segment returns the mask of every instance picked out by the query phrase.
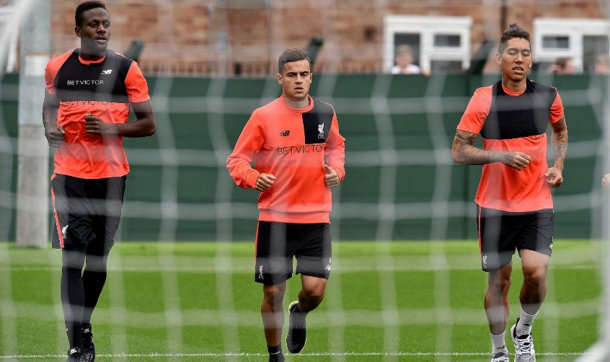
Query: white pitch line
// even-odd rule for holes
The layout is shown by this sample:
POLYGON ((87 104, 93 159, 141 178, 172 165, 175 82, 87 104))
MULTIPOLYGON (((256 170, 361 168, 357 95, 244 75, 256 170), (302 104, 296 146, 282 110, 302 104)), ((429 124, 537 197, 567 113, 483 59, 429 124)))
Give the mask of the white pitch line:
MULTIPOLYGON (((416 357, 439 356, 451 357, 452 356, 487 356, 490 352, 456 352, 452 353, 436 352, 341 352, 328 352, 326 353, 307 353, 291 355, 291 357, 319 357, 342 356, 405 356, 416 357)), ((180 357, 264 357, 268 354, 258 353, 151 353, 149 354, 97 354, 96 356, 100 358, 147 358, 180 357)), ((57 358, 65 358, 64 354, 59 355, 22 355, 0 356, 0 359, 34 359, 57 358)), ((541 356, 579 356, 589 354, 586 352, 543 352, 536 355, 541 356)))

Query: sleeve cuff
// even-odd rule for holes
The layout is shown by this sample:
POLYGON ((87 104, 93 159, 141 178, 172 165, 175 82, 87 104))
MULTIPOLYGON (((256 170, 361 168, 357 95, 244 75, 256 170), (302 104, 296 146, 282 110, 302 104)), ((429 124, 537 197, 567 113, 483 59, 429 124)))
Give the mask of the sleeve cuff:
POLYGON ((256 187, 256 182, 260 174, 261 173, 255 170, 251 170, 253 171, 248 175, 247 179, 247 183, 249 187, 254 188, 256 187))
POLYGON ((331 165, 328 166, 332 168, 332 169, 336 171, 341 181, 345 178, 345 170, 343 166, 331 165))
POLYGON ((128 98, 129 102, 134 103, 140 103, 145 102, 150 100, 150 97, 147 93, 146 95, 140 96, 128 96, 128 98))

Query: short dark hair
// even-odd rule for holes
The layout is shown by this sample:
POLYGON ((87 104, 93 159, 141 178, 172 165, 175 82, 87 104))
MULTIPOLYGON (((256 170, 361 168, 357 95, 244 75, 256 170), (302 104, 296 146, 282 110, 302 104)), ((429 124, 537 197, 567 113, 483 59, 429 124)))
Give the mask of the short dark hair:
POLYGON ((278 65, 278 69, 280 74, 282 74, 284 66, 286 63, 298 61, 302 60, 306 60, 309 62, 310 68, 312 63, 306 50, 298 48, 292 48, 284 51, 279 58, 278 65))
POLYGON ((507 41, 514 38, 521 38, 527 40, 530 44, 530 35, 527 31, 520 27, 515 23, 514 24, 510 24, 509 28, 503 32, 498 47, 498 53, 502 54, 506 46, 507 41))
POLYGON ((96 0, 88 0, 78 5, 75 12, 75 25, 78 27, 82 26, 83 18, 83 13, 86 11, 97 8, 102 8, 107 11, 105 4, 103 2, 96 0))

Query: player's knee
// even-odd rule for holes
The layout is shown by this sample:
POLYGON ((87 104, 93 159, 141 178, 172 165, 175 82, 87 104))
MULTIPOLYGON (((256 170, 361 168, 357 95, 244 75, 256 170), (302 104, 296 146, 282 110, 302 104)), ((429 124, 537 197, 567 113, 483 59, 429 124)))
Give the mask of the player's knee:
POLYGON ((489 284, 489 289, 496 293, 507 294, 510 288, 512 281, 510 276, 501 276, 503 277, 498 276, 497 278, 490 279, 489 284))
POLYGON ((542 267, 524 268, 523 272, 524 276, 524 283, 532 287, 538 287, 544 283, 546 279, 546 268, 542 267))
POLYGON ((283 299, 285 290, 285 286, 283 287, 279 285, 271 285, 267 286, 264 286, 263 291, 264 295, 263 302, 270 305, 281 304, 283 299))
POLYGON ((509 276, 509 278, 503 279, 501 282, 501 289, 503 293, 503 294, 507 294, 512 282, 512 280, 509 276))
POLYGON ((89 272, 100 273, 107 273, 107 256, 87 255, 86 262, 85 270, 89 272))
POLYGON ((83 245, 66 245, 62 252, 62 267, 65 269, 76 269, 80 271, 84 265, 85 255, 85 250, 83 245))
POLYGON ((324 296, 325 286, 324 284, 319 284, 321 285, 312 286, 305 288, 303 288, 303 297, 309 300, 315 300, 320 301, 322 300, 324 296))

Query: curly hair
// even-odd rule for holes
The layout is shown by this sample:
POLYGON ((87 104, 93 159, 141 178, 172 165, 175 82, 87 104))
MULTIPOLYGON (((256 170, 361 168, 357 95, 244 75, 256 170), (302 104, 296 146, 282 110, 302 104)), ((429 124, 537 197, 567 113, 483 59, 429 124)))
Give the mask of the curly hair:
POLYGON ((82 3, 77 6, 75 13, 75 24, 78 28, 82 26, 83 18, 83 14, 85 11, 97 8, 102 8, 107 11, 105 4, 103 2, 96 0, 90 0, 82 3))
POLYGON ((498 47, 498 53, 502 54, 506 46, 507 41, 514 38, 521 38, 527 40, 530 44, 530 35, 527 31, 520 27, 515 23, 514 24, 510 24, 509 28, 503 32, 498 47))

